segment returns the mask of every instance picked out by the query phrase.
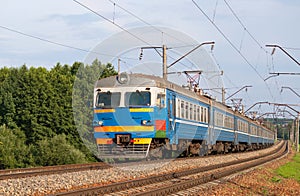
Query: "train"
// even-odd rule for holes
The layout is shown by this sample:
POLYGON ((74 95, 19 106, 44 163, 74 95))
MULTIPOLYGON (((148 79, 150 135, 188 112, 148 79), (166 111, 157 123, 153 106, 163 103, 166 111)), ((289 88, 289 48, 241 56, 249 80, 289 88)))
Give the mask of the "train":
POLYGON ((245 151, 260 149, 273 145, 275 140, 275 133, 264 125, 246 116, 241 112, 234 109, 208 96, 203 94, 201 90, 193 88, 188 88, 178 85, 158 76, 134 73, 129 74, 124 72, 120 74, 101 79, 96 82, 94 87, 93 122, 94 136, 97 146, 99 158, 156 158, 177 156, 204 156, 210 154, 245 151))

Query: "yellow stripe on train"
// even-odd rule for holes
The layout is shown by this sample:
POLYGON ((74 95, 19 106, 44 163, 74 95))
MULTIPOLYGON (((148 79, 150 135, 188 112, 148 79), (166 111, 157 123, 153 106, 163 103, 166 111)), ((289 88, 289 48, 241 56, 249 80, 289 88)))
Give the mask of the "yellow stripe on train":
MULTIPOLYGON (((129 111, 132 112, 152 112, 155 110, 152 108, 130 108, 129 111)), ((111 113, 115 112, 115 109, 96 109, 95 108, 94 113, 111 113)))
POLYGON ((130 110, 129 108, 130 112, 152 112, 155 110, 152 108, 130 108, 130 110))
POLYGON ((95 108, 94 113, 110 113, 115 112, 115 109, 96 109, 95 108))
POLYGON ((141 132, 154 131, 154 126, 101 126, 99 127, 95 127, 94 130, 96 132, 141 132))
POLYGON ((152 138, 134 138, 133 141, 134 144, 147 144, 151 143, 152 138))
POLYGON ((111 138, 96 138, 96 143, 99 144, 112 144, 113 143, 113 139, 111 138))
MULTIPOLYGON (((133 143, 134 144, 150 144, 152 139, 153 138, 134 138, 132 139, 133 143)), ((96 143, 99 144, 113 144, 113 139, 111 138, 96 138, 96 143)))

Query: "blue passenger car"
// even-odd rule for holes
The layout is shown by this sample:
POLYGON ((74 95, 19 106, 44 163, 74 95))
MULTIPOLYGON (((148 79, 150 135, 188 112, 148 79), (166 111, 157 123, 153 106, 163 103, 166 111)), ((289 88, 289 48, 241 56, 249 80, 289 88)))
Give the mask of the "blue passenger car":
POLYGON ((117 76, 113 76, 97 81, 94 92, 94 118, 93 122, 95 139, 97 144, 100 157, 110 157, 114 158, 118 157, 131 158, 158 157, 169 156, 172 154, 189 156, 190 155, 203 155, 211 153, 222 153, 230 151, 237 151, 245 148, 253 143, 274 143, 274 134, 271 132, 265 135, 265 139, 259 138, 257 134, 259 129, 264 130, 257 124, 252 122, 246 117, 227 106, 201 94, 200 89, 187 89, 165 80, 159 77, 140 74, 129 74, 123 73, 117 76))

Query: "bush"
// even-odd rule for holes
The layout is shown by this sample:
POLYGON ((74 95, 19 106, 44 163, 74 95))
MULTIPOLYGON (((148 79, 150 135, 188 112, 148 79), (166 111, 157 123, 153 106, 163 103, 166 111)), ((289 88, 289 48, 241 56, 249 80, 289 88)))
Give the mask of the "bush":
POLYGON ((38 142, 36 148, 35 146, 34 155, 36 164, 43 166, 61 165, 65 164, 69 164, 82 163, 86 162, 85 155, 80 151, 73 146, 68 143, 64 134, 60 134, 62 135, 57 135, 50 139, 45 139, 38 142))

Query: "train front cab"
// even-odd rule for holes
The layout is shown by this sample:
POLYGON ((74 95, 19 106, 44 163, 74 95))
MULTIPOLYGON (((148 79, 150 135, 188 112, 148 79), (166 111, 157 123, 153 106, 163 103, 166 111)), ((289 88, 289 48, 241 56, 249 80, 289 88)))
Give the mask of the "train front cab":
POLYGON ((155 142, 152 140, 158 140, 161 138, 166 138, 166 117, 167 113, 166 102, 166 96, 165 89, 154 87, 118 87, 114 88, 99 88, 95 89, 94 103, 95 103, 93 124, 94 128, 94 135, 97 145, 100 158, 143 158, 147 156, 151 146, 155 142))

